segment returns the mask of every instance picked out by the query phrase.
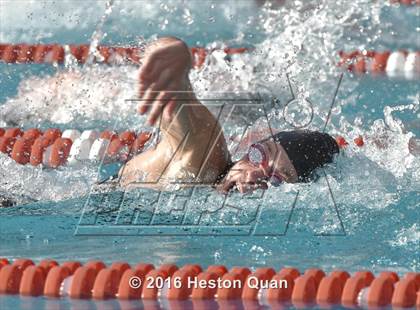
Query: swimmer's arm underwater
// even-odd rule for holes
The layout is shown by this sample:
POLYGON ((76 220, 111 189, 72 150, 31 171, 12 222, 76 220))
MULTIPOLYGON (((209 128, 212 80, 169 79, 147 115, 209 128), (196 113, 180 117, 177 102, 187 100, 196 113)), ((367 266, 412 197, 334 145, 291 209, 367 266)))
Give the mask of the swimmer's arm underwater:
POLYGON ((213 183, 220 174, 225 171, 230 161, 230 157, 222 130, 217 120, 207 108, 198 101, 192 89, 188 76, 192 61, 190 51, 184 42, 178 39, 167 37, 158 40, 149 45, 146 49, 143 65, 140 69, 139 78, 140 83, 139 91, 140 99, 138 110, 140 114, 148 114, 147 122, 151 125, 160 127, 160 139, 155 148, 146 151, 138 155, 128 162, 120 171, 121 185, 162 188, 168 180, 173 181, 178 180, 182 182, 193 178, 195 182, 213 183))

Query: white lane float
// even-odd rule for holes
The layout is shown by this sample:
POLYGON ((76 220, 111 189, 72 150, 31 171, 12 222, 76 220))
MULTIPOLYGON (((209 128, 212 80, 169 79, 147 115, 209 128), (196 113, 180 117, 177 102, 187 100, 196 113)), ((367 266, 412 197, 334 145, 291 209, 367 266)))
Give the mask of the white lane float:
POLYGON ((392 76, 390 77, 399 76, 403 76, 404 74, 405 65, 406 59, 406 54, 402 51, 398 51, 390 54, 390 55, 387 62, 386 71, 387 75, 392 76))
POLYGON ((74 141, 80 137, 81 135, 80 131, 79 131, 75 129, 67 129, 62 133, 62 137, 64 138, 68 138, 74 141))
POLYGON ((86 130, 73 142, 67 162, 71 165, 88 160, 89 160, 89 156, 91 148, 95 140, 99 137, 99 133, 94 130, 86 130))
POLYGON ((420 76, 420 51, 408 51, 402 50, 390 52, 390 51, 371 51, 365 50, 361 51, 355 50, 357 51, 345 52, 341 51, 339 54, 340 58, 339 65, 343 65, 347 70, 357 74, 369 73, 375 75, 384 74, 390 77, 398 77, 410 79, 418 79, 420 76))

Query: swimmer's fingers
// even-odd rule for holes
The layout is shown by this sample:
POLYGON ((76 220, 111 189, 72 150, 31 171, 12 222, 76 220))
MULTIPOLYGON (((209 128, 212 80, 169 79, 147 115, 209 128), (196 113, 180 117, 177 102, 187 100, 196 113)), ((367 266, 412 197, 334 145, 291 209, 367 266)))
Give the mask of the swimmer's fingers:
POLYGON ((259 183, 247 182, 239 182, 237 185, 237 187, 240 193, 247 193, 252 192, 259 189, 263 189, 264 190, 268 189, 268 185, 264 182, 259 183))
POLYGON ((142 81, 144 82, 139 82, 139 86, 138 93, 139 98, 142 98, 145 94, 146 90, 150 87, 151 83, 150 81, 142 81))
POLYGON ((163 111, 166 111, 169 105, 172 110, 177 104, 176 92, 174 91, 177 87, 176 83, 172 82, 162 91, 160 93, 156 98, 154 102, 148 118, 148 123, 153 125, 159 117, 164 112, 165 116, 170 115, 167 120, 171 120, 172 116, 166 112, 163 111))
POLYGON ((233 188, 233 186, 237 183, 234 181, 230 180, 227 178, 225 178, 217 187, 217 188, 220 192, 225 193, 225 194, 229 192, 229 190, 233 188))
POLYGON ((150 52, 146 52, 145 59, 144 57, 143 63, 140 69, 139 78, 140 82, 156 79, 160 70, 160 59, 162 55, 165 51, 161 49, 161 50, 157 49, 150 52))
POLYGON ((253 188, 254 190, 259 189, 267 190, 268 188, 268 186, 266 182, 258 182, 260 183, 255 183, 253 186, 253 188))
POLYGON ((151 88, 150 86, 144 93, 143 96, 140 97, 140 101, 138 105, 138 111, 141 115, 145 114, 153 103, 154 96, 156 96, 156 91, 154 90, 153 83, 151 88))
POLYGON ((158 96, 154 102, 148 117, 147 122, 152 126, 154 125, 156 121, 162 113, 169 101, 171 101, 172 93, 169 91, 162 91, 158 96))
MULTIPOLYGON (((151 73, 147 73, 147 78, 139 78, 139 95, 140 97, 144 96, 145 93, 148 88, 154 83, 155 83, 158 78, 159 77, 157 73, 158 73, 157 69, 151 73)), ((145 71, 144 70, 140 70, 140 76, 144 76, 146 74, 141 74, 145 71)))
POLYGON ((166 106, 164 111, 166 119, 170 119, 174 116, 174 112, 177 106, 177 101, 176 99, 174 100, 170 100, 166 106))
POLYGON ((193 103, 193 99, 189 91, 185 91, 185 86, 179 83, 179 81, 175 81, 171 84, 170 89, 172 89, 173 97, 172 95, 172 100, 170 100, 165 108, 164 112, 167 119, 171 119, 175 117, 175 113, 183 113, 180 109, 187 109, 193 103))
POLYGON ((142 114, 146 113, 148 111, 149 107, 153 106, 156 101, 156 98, 160 96, 162 92, 167 92, 167 85, 171 82, 169 70, 163 70, 161 75, 158 80, 153 83, 147 89, 140 89, 140 96, 141 100, 138 109, 139 113, 142 114))
POLYGON ((140 69, 139 76, 139 93, 140 97, 152 84, 159 84, 158 80, 162 83, 170 83, 169 79, 173 77, 173 72, 171 75, 171 67, 168 63, 168 55, 164 54, 168 52, 164 49, 158 49, 153 51, 146 55, 144 62, 140 69))
POLYGON ((242 171, 237 170, 239 171, 230 172, 225 178, 222 182, 219 187, 219 190, 225 193, 229 192, 234 186, 241 182, 243 173, 242 172, 242 171))
POLYGON ((239 192, 243 194, 244 193, 248 192, 250 189, 249 185, 246 183, 238 182, 236 185, 237 188, 239 192))
POLYGON ((220 184, 217 188, 218 191, 222 193, 226 194, 234 187, 236 183, 234 182, 228 182, 224 181, 224 182, 220 184))
POLYGON ((183 112, 179 110, 182 109, 182 105, 189 102, 187 97, 186 99, 186 97, 184 92, 180 91, 183 87, 179 85, 177 81, 173 81, 168 87, 166 90, 168 96, 164 96, 165 106, 163 113, 164 113, 164 117, 168 120, 172 120, 175 116, 175 112, 183 112))

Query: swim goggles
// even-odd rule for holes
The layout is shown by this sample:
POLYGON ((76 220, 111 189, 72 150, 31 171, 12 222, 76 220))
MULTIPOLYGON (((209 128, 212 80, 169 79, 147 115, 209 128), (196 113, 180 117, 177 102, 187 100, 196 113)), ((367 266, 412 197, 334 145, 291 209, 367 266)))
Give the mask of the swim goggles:
MULTIPOLYGON (((255 143, 250 146, 247 154, 249 162, 255 166, 258 167, 262 166, 265 170, 270 170, 269 167, 269 151, 266 145, 265 145, 261 143, 255 143)), ((284 179, 280 175, 275 172, 272 172, 269 178, 269 180, 270 184, 276 187, 283 183, 284 179)))

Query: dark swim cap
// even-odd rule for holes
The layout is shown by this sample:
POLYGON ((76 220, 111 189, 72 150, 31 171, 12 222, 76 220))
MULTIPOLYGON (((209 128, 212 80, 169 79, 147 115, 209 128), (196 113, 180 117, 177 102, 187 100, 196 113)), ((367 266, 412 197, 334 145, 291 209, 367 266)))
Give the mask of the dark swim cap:
POLYGON ((274 141, 280 143, 287 153, 297 173, 299 181, 307 182, 311 180, 315 169, 333 161, 334 155, 339 153, 339 148, 334 138, 327 134, 315 131, 303 130, 297 130, 295 131, 290 131, 280 132, 274 135, 273 134, 274 141))

